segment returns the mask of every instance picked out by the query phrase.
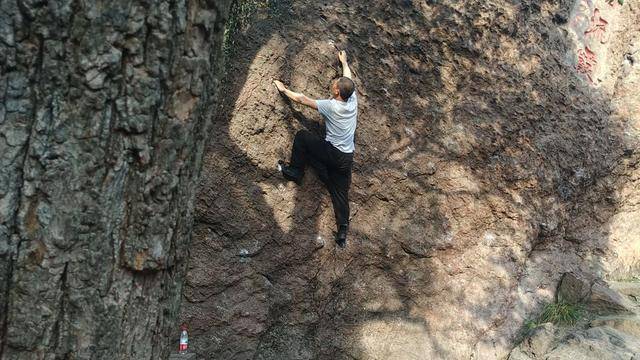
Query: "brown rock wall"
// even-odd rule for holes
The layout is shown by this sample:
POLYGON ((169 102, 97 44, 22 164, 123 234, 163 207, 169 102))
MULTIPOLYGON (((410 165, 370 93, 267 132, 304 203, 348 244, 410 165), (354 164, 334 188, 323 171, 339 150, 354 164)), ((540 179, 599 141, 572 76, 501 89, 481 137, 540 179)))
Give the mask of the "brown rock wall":
POLYGON ((552 298, 561 273, 579 269, 605 276, 626 277, 638 270, 634 226, 637 161, 636 111, 637 93, 631 90, 637 78, 636 45, 640 10, 633 1, 613 10, 608 45, 597 49, 602 56, 597 84, 577 70, 579 44, 571 33, 575 2, 380 1, 280 2, 257 13, 254 24, 237 40, 224 89, 225 96, 210 137, 218 139, 208 147, 197 204, 194 245, 184 295, 183 319, 191 325, 194 346, 202 358, 313 359, 506 358, 524 320, 552 298), (348 249, 341 251, 333 245, 333 212, 326 192, 310 170, 301 188, 283 182, 274 169, 278 159, 287 158, 295 132, 304 126, 321 134, 320 115, 284 101, 270 84, 277 78, 314 98, 328 97, 328 80, 338 75, 337 48, 349 51, 360 103, 353 185, 351 189, 352 226, 348 249))

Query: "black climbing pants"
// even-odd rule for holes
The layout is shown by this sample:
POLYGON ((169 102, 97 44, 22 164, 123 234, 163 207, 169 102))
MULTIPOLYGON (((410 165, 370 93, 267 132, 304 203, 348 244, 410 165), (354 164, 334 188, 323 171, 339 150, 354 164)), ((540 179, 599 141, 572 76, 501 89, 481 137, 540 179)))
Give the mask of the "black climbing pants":
POLYGON ((328 189, 332 202, 337 225, 348 225, 349 221, 349 205, 348 194, 351 181, 351 174, 353 159, 353 153, 343 153, 328 142, 306 130, 301 130, 296 133, 293 146, 290 163, 290 167, 292 168, 302 176, 307 165, 311 165, 317 172, 320 179, 328 189))

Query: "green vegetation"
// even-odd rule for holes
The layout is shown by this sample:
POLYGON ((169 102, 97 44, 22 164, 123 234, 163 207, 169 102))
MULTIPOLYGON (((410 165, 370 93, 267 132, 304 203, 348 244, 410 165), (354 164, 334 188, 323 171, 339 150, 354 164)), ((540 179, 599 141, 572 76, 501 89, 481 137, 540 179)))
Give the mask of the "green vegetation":
POLYGON ((619 282, 636 283, 640 282, 640 275, 631 275, 633 276, 625 277, 618 277, 611 279, 611 280, 619 282))
POLYGON ((539 324, 550 322, 559 325, 574 325, 584 314, 584 306, 577 304, 572 304, 561 302, 551 303, 546 305, 542 313, 538 319, 539 324))
POLYGON ((545 305, 540 315, 536 318, 525 321, 522 331, 522 335, 523 337, 529 334, 532 330, 545 323, 551 323, 562 326, 573 326, 582 318, 586 315, 586 312, 583 305, 579 304, 571 304, 564 302, 556 302, 552 303, 549 303, 545 305))
POLYGON ((527 334, 533 330, 541 324, 534 320, 526 320, 523 326, 523 331, 526 335, 527 334))

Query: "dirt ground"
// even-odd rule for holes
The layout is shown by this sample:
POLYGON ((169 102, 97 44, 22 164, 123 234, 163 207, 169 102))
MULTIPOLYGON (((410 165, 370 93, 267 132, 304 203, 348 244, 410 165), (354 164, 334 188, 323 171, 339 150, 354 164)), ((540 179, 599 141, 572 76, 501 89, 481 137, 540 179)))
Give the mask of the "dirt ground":
POLYGON ((556 282, 565 271, 581 269, 607 277, 625 277, 639 269, 636 243, 640 230, 628 225, 640 217, 635 184, 640 178, 637 171, 638 99, 633 90, 639 75, 638 55, 638 5, 628 2, 610 19, 612 38, 600 51, 606 56, 595 84, 576 71, 576 44, 570 33, 574 2, 434 1, 306 1, 274 1, 256 12, 251 25, 238 34, 222 88, 223 95, 211 133, 202 172, 190 266, 184 289, 182 319, 189 324, 192 346, 201 359, 504 359, 518 338, 523 322, 554 296, 556 282), (321 135, 323 128, 319 113, 285 101, 270 83, 276 78, 314 98, 328 98, 329 80, 339 75, 337 48, 348 51, 360 101, 351 201, 351 230, 346 250, 337 248, 333 240, 334 221, 330 198, 312 171, 307 172, 302 188, 283 181, 274 168, 279 159, 287 159, 295 131, 306 127, 321 135))

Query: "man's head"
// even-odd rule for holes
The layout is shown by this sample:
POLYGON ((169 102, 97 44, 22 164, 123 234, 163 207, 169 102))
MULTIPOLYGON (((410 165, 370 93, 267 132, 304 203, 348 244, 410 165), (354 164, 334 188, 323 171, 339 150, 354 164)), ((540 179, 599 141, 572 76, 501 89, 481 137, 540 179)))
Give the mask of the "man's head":
POLYGON ((339 99, 343 101, 347 101, 353 93, 355 88, 354 82, 350 79, 346 77, 340 77, 332 82, 332 94, 334 98, 339 99))

